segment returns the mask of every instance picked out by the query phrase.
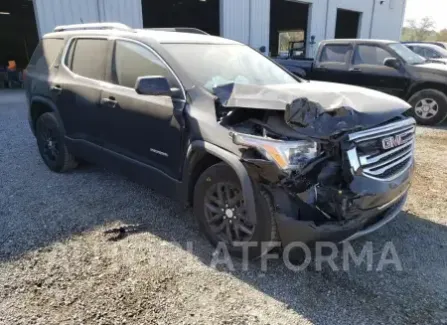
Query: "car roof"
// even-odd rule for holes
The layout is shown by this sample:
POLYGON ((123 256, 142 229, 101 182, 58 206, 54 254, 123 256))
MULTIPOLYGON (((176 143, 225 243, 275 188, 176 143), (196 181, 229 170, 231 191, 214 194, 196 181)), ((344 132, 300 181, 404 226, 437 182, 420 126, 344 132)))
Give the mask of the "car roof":
POLYGON ((215 36, 203 34, 169 31, 165 31, 146 29, 136 29, 129 31, 106 29, 92 29, 88 30, 74 30, 54 32, 44 35, 44 38, 53 38, 83 36, 90 37, 94 36, 99 37, 107 37, 112 36, 136 39, 134 37, 151 39, 150 41, 162 44, 176 43, 187 44, 216 44, 233 45, 242 44, 235 41, 215 36))
POLYGON ((337 44, 353 43, 355 44, 360 43, 364 43, 379 44, 377 43, 384 44, 390 44, 397 43, 399 42, 388 40, 368 39, 333 39, 331 40, 325 40, 320 43, 325 44, 337 44))
POLYGON ((419 43, 415 42, 417 43, 405 43, 405 45, 410 46, 417 46, 429 48, 435 49, 439 49, 439 46, 431 43, 419 43))
POLYGON ((220 37, 210 35, 193 33, 180 32, 162 31, 147 29, 140 30, 136 30, 139 35, 143 35, 151 38, 155 40, 160 43, 182 43, 205 44, 240 44, 240 43, 227 39, 220 37))

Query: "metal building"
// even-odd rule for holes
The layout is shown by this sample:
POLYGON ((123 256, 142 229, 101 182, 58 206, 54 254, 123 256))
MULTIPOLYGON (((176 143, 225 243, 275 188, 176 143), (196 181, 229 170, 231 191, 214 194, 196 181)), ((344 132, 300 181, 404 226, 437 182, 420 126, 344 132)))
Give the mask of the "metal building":
POLYGON ((0 26, 3 34, 0 33, 0 45, 4 48, 19 49, 23 58, 28 57, 37 42, 37 37, 53 30, 56 25, 95 22, 121 22, 135 28, 152 27, 196 27, 211 33, 242 42, 256 48, 264 47, 266 52, 274 56, 286 51, 290 47, 300 47, 302 56, 310 57, 314 55, 318 42, 324 39, 339 38, 374 38, 399 40, 403 22, 406 0, 1 0, 0 11, 11 15, 7 16, 0 15, 0 26), (23 29, 24 20, 29 22, 23 35, 17 35, 10 31, 23 29), (29 19, 29 14, 34 11, 33 19, 29 19))

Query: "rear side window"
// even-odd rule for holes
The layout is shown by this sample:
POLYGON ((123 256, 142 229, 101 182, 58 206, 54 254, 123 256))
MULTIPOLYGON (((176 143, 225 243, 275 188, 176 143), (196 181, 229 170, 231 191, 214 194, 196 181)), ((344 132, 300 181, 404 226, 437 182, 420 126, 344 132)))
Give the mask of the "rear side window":
POLYGON ((426 55, 424 49, 420 47, 416 46, 412 47, 410 47, 411 50, 417 54, 423 57, 427 56, 426 55))
POLYGON ((65 62, 72 72, 81 76, 92 79, 101 80, 105 80, 105 71, 107 59, 108 41, 104 39, 77 39, 75 44, 71 44, 70 50, 65 58, 65 62))
POLYGON ((320 59, 320 62, 329 62, 342 63, 346 63, 352 50, 352 49, 351 45, 343 44, 335 44, 331 45, 325 45, 322 51, 320 59))
POLYGON ((394 57, 389 52, 377 46, 365 45, 359 45, 354 56, 353 64, 358 65, 362 64, 369 65, 384 65, 384 60, 387 58, 394 57))
POLYGON ((28 69, 34 69, 41 73, 48 72, 57 59, 61 53, 64 46, 64 39, 43 39, 39 44, 36 49, 29 63, 28 69))
POLYGON ((116 41, 112 71, 114 77, 115 83, 125 87, 134 88, 138 77, 145 76, 161 76, 166 77, 172 86, 176 86, 177 82, 167 66, 153 53, 148 49, 136 43, 124 41, 116 41))
POLYGON ((424 50, 426 50, 426 58, 441 58, 441 55, 435 52, 434 50, 428 48, 424 50))

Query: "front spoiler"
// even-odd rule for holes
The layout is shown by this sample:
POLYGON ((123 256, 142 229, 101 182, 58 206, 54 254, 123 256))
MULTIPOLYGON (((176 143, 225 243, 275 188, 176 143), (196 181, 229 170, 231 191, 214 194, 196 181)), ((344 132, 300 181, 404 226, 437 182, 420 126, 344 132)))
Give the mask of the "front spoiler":
POLYGON ((378 209, 375 215, 362 218, 358 218, 344 223, 332 222, 317 226, 312 222, 296 220, 281 214, 276 214, 276 221, 283 248, 294 242, 313 243, 320 241, 347 242, 366 235, 375 231, 382 227, 394 219, 401 211, 406 201, 408 195, 406 191, 403 196, 395 203, 382 212, 378 209))

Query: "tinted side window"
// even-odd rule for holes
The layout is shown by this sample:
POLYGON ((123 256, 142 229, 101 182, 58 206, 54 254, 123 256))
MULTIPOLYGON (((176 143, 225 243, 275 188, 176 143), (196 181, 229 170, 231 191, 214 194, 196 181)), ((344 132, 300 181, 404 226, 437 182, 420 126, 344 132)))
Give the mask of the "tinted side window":
POLYGON ((81 76, 98 80, 105 80, 105 70, 107 58, 108 45, 108 41, 104 39, 77 39, 74 47, 74 51, 69 68, 75 73, 81 76))
POLYGON ((420 47, 416 46, 415 45, 412 49, 415 53, 423 57, 427 56, 426 55, 424 49, 420 47))
POLYGON ((328 45, 324 46, 324 47, 321 54, 320 62, 329 62, 346 63, 348 59, 352 49, 350 45, 338 44, 334 45, 328 45))
POLYGON ((138 77, 145 76, 165 76, 173 87, 176 83, 169 69, 156 55, 146 48, 135 43, 123 41, 116 41, 114 56, 113 72, 115 83, 125 87, 134 88, 138 77))
POLYGON ((62 51, 64 44, 64 39, 43 39, 39 44, 34 53, 29 63, 28 69, 35 69, 40 72, 45 73, 43 72, 48 72, 49 69, 54 63, 62 51))
POLYGON ((429 58, 440 58, 441 56, 433 50, 428 48, 425 49, 426 53, 426 57, 429 58))
POLYGON ((383 65, 385 59, 390 57, 394 57, 390 53, 383 49, 377 46, 361 45, 357 47, 356 52, 354 56, 354 64, 380 65, 383 65))

